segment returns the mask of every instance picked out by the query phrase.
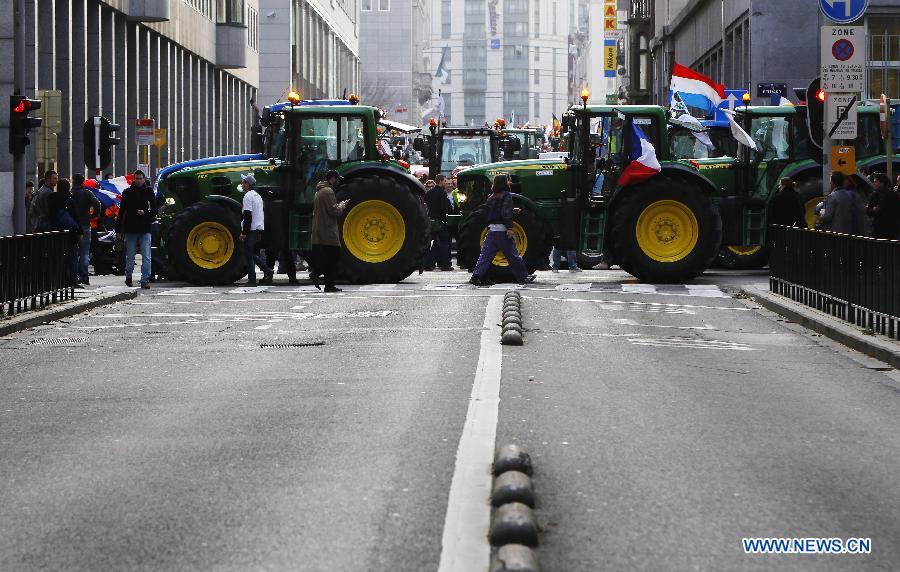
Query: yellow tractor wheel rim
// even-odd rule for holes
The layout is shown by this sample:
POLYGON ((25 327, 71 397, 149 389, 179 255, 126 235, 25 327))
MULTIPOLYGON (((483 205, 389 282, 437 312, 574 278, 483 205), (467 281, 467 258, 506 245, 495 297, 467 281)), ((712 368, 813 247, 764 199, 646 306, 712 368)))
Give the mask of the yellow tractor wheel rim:
POLYGON ((648 205, 639 216, 636 226, 636 236, 639 247, 651 259, 660 262, 676 262, 688 256, 696 247, 699 237, 699 226, 696 218, 691 209, 681 202, 672 200, 661 200, 648 205))
POLYGON ((815 208, 819 203, 824 201, 824 197, 819 196, 809 199, 805 204, 805 220, 809 229, 813 229, 820 220, 815 208))
POLYGON ((342 234, 345 247, 353 256, 362 261, 370 263, 380 263, 391 259, 400 251, 405 241, 405 222, 400 212, 391 204, 378 200, 369 200, 358 203, 350 210, 344 220, 342 234))
POLYGON ((223 267, 233 257, 235 246, 235 241, 230 231, 223 225, 217 222, 206 221, 198 224, 191 229, 187 238, 186 250, 191 262, 202 268, 212 270, 223 267))
MULTIPOLYGON (((523 227, 517 222, 513 222, 514 241, 518 252, 520 256, 524 256, 528 246, 528 237, 523 227)), ((492 261, 493 265, 504 267, 509 266, 509 262, 502 252, 498 252, 492 261)), ((481 235, 480 244, 483 246, 487 236, 488 230, 486 226, 481 235)))
POLYGON ((762 245, 755 245, 753 246, 727 246, 726 249, 733 254, 737 256, 751 256, 756 254, 762 250, 762 245))

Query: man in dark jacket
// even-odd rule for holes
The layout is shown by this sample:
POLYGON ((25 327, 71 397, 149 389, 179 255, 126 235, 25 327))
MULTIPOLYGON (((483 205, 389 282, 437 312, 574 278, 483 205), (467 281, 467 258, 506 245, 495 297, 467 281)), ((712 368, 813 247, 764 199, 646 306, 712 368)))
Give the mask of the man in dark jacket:
POLYGON ((879 173, 874 176, 874 190, 869 199, 867 206, 867 214, 872 218, 873 230, 873 237, 881 239, 900 239, 900 198, 891 186, 890 180, 884 173, 879 173))
POLYGON ((795 187, 793 180, 789 178, 782 178, 779 183, 778 191, 772 199, 770 203, 768 215, 768 223, 772 225, 795 226, 801 228, 807 228, 805 216, 805 210, 797 193, 795 187))
POLYGON ((102 205, 92 191, 84 186, 84 175, 76 174, 73 178, 72 198, 76 221, 83 231, 78 250, 78 272, 80 284, 89 285, 89 278, 88 271, 90 254, 91 236, 90 220, 102 211, 102 205))
POLYGON ((117 237, 124 240, 126 252, 125 269, 125 285, 132 287, 132 273, 134 268, 136 250, 140 249, 142 259, 140 284, 141 288, 148 288, 151 276, 151 236, 152 224, 156 215, 156 203, 153 191, 148 184, 143 171, 135 171, 132 185, 123 191, 115 228, 117 237))
POLYGON ((529 283, 534 281, 535 275, 529 275, 524 262, 518 252, 514 241, 513 224, 514 208, 507 175, 497 175, 493 182, 492 193, 488 199, 486 204, 488 212, 488 233, 469 283, 479 286, 491 284, 486 276, 498 251, 503 253, 509 262, 509 266, 517 282, 521 284, 529 283))
POLYGON ((425 270, 434 270, 436 262, 442 271, 452 270, 450 250, 450 235, 448 225, 448 216, 451 208, 448 199, 446 189, 450 182, 444 175, 438 174, 435 179, 435 186, 426 192, 425 201, 431 222, 431 233, 432 245, 425 257, 423 264, 425 270))
POLYGON ((846 186, 846 178, 841 172, 834 172, 831 176, 832 191, 825 199, 825 206, 824 213, 821 218, 821 230, 854 235, 859 233, 861 229, 860 213, 855 192, 846 186))
POLYGON ((47 200, 54 191, 59 179, 58 175, 56 171, 51 170, 46 172, 44 178, 40 187, 33 197, 28 214, 32 224, 33 232, 45 232, 51 230, 52 224, 48 215, 47 200))
MULTIPOLYGON (((340 217, 350 200, 336 202, 335 188, 340 180, 337 171, 329 170, 326 174, 325 179, 317 184, 314 201, 311 240, 316 271, 321 271, 324 276, 325 284, 325 292, 338 292, 342 291, 334 285, 341 248, 340 237, 340 217)), ((309 273, 314 283, 318 288, 318 283, 313 270, 309 273)))

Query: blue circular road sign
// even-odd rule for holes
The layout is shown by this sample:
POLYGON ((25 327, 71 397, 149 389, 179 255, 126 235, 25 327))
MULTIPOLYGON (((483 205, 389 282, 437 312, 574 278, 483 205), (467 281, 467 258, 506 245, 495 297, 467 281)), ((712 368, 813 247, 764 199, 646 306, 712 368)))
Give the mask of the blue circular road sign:
POLYGON ((824 15, 829 19, 839 24, 848 24, 857 20, 863 15, 868 5, 868 0, 819 0, 820 8, 824 15))

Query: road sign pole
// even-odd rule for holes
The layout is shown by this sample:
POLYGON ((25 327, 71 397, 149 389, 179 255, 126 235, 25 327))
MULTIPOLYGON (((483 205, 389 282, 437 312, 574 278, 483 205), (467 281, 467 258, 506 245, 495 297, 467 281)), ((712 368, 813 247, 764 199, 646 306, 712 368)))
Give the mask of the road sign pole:
POLYGON ((887 127, 885 136, 886 154, 886 173, 891 182, 891 185, 895 184, 893 169, 893 154, 892 131, 892 120, 891 99, 887 97, 886 102, 887 112, 886 116, 887 122, 887 127))

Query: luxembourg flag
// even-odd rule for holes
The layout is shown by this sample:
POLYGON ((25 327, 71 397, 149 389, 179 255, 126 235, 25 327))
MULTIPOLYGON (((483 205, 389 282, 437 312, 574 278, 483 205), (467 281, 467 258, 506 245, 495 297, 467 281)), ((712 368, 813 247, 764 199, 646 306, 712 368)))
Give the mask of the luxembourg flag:
POLYGON ((619 178, 619 186, 624 187, 641 183, 661 172, 661 166, 657 158, 654 147, 645 134, 635 123, 630 122, 632 131, 631 144, 629 155, 630 163, 623 171, 619 178))
POLYGON ((676 63, 673 69, 669 97, 670 105, 675 106, 679 99, 689 108, 694 108, 704 111, 707 116, 712 116, 719 105, 725 98, 724 85, 716 83, 710 78, 691 69, 676 63))

